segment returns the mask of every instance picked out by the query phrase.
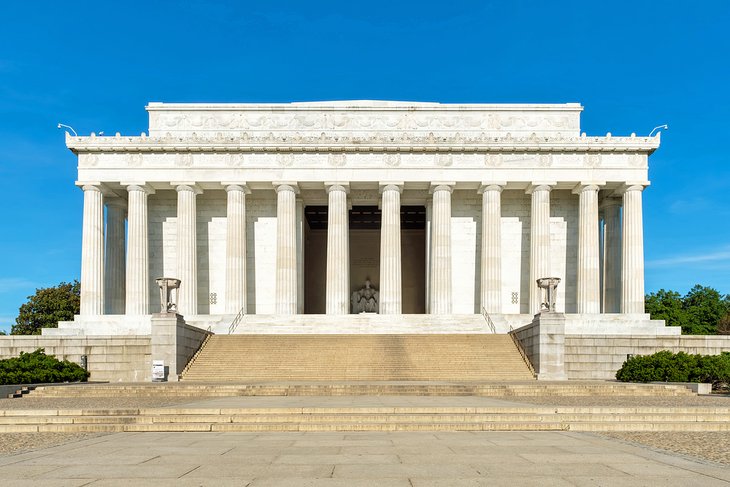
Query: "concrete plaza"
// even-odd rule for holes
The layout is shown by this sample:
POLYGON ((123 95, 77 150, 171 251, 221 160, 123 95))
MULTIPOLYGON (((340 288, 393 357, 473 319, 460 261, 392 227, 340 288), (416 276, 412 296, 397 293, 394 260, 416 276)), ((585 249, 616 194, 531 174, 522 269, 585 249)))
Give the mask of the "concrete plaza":
POLYGON ((564 486, 693 485, 701 486, 730 485, 730 469, 719 464, 703 462, 585 433, 563 432, 427 432, 410 433, 364 432, 353 433, 120 433, 96 437, 36 451, 0 457, 3 486, 9 487, 17 485, 70 486, 138 485, 335 486, 375 485, 379 486, 516 485, 564 486))

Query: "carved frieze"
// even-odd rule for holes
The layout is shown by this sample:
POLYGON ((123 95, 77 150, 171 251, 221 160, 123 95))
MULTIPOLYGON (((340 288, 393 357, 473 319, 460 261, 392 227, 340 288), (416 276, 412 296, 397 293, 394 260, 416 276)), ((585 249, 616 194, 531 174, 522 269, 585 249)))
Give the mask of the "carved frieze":
POLYGON ((384 154, 383 160, 387 166, 394 167, 399 166, 401 162, 400 154, 384 154))
POLYGON ((485 155, 485 165, 489 167, 498 167, 502 165, 502 154, 498 153, 491 153, 485 155))
POLYGON ((193 164, 193 155, 189 153, 180 153, 176 155, 175 165, 181 167, 191 167, 193 164))
POLYGON ((540 154, 538 158, 538 163, 540 167, 547 167, 551 166, 553 161, 552 162, 553 157, 552 154, 540 154))
POLYGON ((276 164, 282 167, 291 167, 294 161, 294 156, 291 154, 277 154, 276 157, 276 164))
POLYGON ((453 163, 453 156, 450 154, 438 154, 436 157, 436 165, 442 167, 448 167, 452 165, 453 163))
POLYGON ((590 153, 592 154, 585 154, 584 157, 584 164, 585 166, 594 168, 600 166, 602 161, 601 160, 601 156, 600 154, 596 154, 590 153))
POLYGON ((340 167, 344 165, 345 165, 345 155, 343 154, 329 154, 328 157, 328 165, 335 167, 340 167))
POLYGON ((128 159, 130 168, 131 167, 138 167, 142 165, 143 157, 142 159, 142 154, 138 153, 133 153, 135 154, 130 154, 128 159))
POLYGON ((329 111, 283 109, 278 113, 267 110, 213 110, 209 111, 191 110, 151 110, 150 115, 150 126, 152 131, 171 132, 181 131, 202 133, 208 131, 303 131, 383 131, 406 130, 457 131, 514 132, 551 132, 562 131, 567 132, 579 130, 579 111, 556 111, 552 113, 528 108, 513 110, 472 110, 461 112, 433 109, 399 110, 349 110, 329 111))

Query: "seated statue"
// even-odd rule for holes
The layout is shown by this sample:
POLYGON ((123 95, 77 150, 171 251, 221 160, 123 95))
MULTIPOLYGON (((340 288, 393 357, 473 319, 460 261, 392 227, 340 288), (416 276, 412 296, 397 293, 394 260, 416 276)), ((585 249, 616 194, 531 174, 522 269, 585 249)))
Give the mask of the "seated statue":
POLYGON ((378 313, 378 306, 379 294, 377 290, 372 287, 369 278, 365 282, 365 286, 359 290, 352 293, 351 300, 352 313, 356 314, 361 313, 378 313))

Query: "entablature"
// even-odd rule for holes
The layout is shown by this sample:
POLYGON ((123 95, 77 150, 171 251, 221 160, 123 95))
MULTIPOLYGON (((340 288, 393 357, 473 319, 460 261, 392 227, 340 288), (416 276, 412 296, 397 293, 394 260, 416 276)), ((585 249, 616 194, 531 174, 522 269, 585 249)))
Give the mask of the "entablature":
POLYGON ((497 137, 486 136, 455 136, 377 135, 358 137, 342 137, 335 135, 306 136, 296 135, 285 136, 270 134, 263 137, 254 137, 244 134, 237 136, 218 134, 212 137, 193 134, 187 137, 173 136, 154 137, 140 136, 92 136, 76 137, 66 134, 66 146, 75 153, 143 153, 147 152, 232 153, 512 153, 566 152, 571 153, 610 152, 644 153, 648 155, 658 148, 661 136, 645 137, 581 136, 577 137, 545 136, 513 137, 509 135, 497 137))

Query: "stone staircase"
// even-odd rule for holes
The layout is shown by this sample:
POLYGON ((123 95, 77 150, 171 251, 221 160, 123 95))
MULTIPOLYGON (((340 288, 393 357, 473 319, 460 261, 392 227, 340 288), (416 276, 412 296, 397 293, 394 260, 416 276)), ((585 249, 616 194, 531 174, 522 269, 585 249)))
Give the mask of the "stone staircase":
POLYGON ((0 432, 154 432, 191 431, 212 432, 303 431, 730 431, 730 408, 586 407, 554 407, 526 405, 517 407, 346 407, 188 408, 180 407, 170 408, 82 410, 4 410, 0 416, 0 432))
POLYGON ((526 380, 511 382, 365 382, 207 383, 191 382, 169 383, 89 384, 39 387, 23 398, 12 400, 33 405, 32 399, 44 399, 37 407, 48 408, 54 398, 74 398, 73 404, 89 404, 85 409, 0 409, 0 432, 146 432, 197 431, 205 432, 320 431, 730 431, 730 407, 692 407, 681 397, 696 396, 687 387, 677 385, 612 383, 608 382, 540 382, 526 380), (518 397, 586 397, 614 399, 620 396, 637 406, 547 406, 509 400, 518 397), (134 404, 134 398, 148 398, 184 398, 185 403, 173 406, 148 408, 140 407, 101 408, 93 404, 108 404, 109 398, 122 399, 124 404, 134 404), (677 397, 677 407, 642 406, 641 397, 677 397))
POLYGON ((32 398, 136 398, 161 397, 200 399, 228 397, 292 397, 309 396, 332 397, 355 396, 442 396, 461 397, 466 396, 499 398, 524 397, 684 397, 697 395, 688 388, 678 385, 615 383, 599 381, 587 382, 580 381, 540 382, 530 380, 510 382, 383 382, 293 382, 235 383, 231 382, 213 383, 184 382, 168 383, 84 384, 59 386, 39 386, 27 395, 32 398))
POLYGON ((183 381, 436 381, 449 380, 468 381, 531 380, 533 376, 524 362, 509 335, 469 334, 371 335, 241 335, 215 335, 211 337, 183 374, 183 381))

